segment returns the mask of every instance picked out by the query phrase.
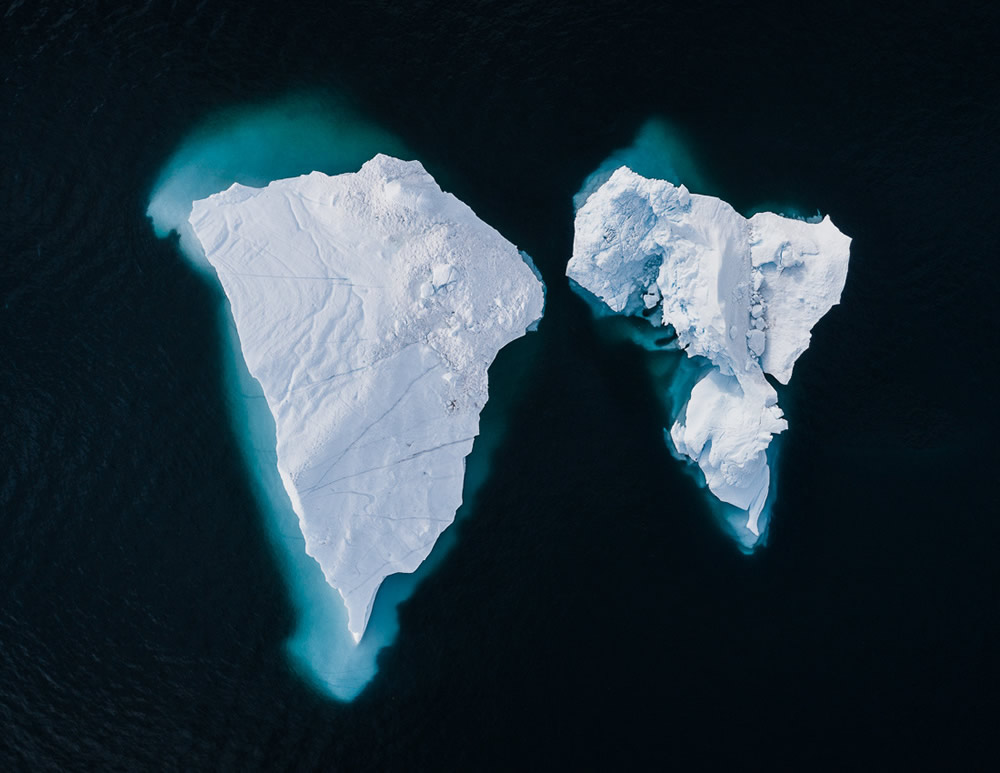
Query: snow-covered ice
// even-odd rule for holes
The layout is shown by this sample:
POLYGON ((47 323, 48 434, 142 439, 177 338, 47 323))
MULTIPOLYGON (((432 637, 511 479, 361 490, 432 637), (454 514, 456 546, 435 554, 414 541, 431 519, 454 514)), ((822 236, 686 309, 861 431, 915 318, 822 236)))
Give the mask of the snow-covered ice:
POLYGON ((461 503, 465 459, 478 432, 480 411, 487 400, 487 369, 501 347, 524 334, 543 315, 543 286, 521 253, 454 196, 443 192, 421 165, 378 154, 357 172, 330 177, 318 172, 253 188, 238 184, 194 204, 189 221, 227 295, 248 369, 261 385, 276 426, 278 471, 300 522, 307 549, 346 602, 350 634, 361 639, 382 579, 394 573, 413 571, 427 555, 461 503))
POLYGON ((846 279, 851 241, 827 217, 814 224, 763 212, 746 219, 719 198, 690 193, 683 185, 643 177, 622 166, 582 204, 576 215, 573 253, 566 274, 617 313, 650 315, 653 325, 672 325, 679 345, 690 356, 706 357, 714 366, 696 385, 668 434, 677 451, 698 464, 714 496, 747 512, 746 527, 751 541, 760 536, 758 521, 768 495, 770 474, 765 453, 773 436, 788 428, 766 373, 787 384, 795 362, 808 346, 812 327, 838 301, 846 279))

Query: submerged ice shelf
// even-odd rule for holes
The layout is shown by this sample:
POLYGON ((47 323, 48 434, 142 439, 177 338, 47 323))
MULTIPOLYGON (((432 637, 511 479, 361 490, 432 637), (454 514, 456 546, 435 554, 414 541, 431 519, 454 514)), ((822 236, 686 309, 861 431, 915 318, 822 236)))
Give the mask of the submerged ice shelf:
POLYGON ((710 491, 720 500, 746 512, 742 542, 750 548, 761 535, 759 519, 769 494, 770 476, 766 453, 773 437, 788 427, 766 373, 787 384, 796 360, 808 348, 812 326, 840 299, 848 268, 850 241, 828 218, 812 223, 763 212, 746 219, 721 199, 690 193, 684 186, 642 176, 623 166, 585 200, 576 215, 573 253, 566 274, 616 313, 647 316, 654 325, 673 326, 678 344, 690 357, 703 356, 713 365, 695 385, 668 433, 676 451, 699 465, 710 491))
POLYGON ((349 630, 357 642, 365 630, 379 586, 388 575, 416 570, 461 505, 465 459, 479 430, 479 414, 487 399, 487 369, 501 347, 524 334, 542 315, 543 287, 520 253, 455 197, 443 192, 420 165, 378 154, 356 173, 328 176, 318 172, 256 188, 237 185, 194 204, 189 221, 228 297, 247 368, 260 383, 276 426, 278 471, 299 520, 308 550, 347 605, 349 630))

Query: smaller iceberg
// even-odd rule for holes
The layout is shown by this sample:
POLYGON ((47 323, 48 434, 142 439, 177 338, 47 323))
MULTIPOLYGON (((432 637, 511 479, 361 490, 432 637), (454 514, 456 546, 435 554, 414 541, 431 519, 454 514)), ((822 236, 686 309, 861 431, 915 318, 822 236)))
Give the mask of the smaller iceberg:
POLYGON ((586 199, 576 214, 573 254, 566 274, 615 313, 645 317, 655 326, 669 326, 676 336, 676 345, 692 357, 705 358, 711 365, 693 388, 668 433, 674 451, 698 465, 713 496, 744 513, 736 535, 747 550, 757 544, 765 526, 761 518, 769 492, 771 475, 766 454, 773 437, 788 427, 767 374, 784 384, 790 379, 795 362, 809 345, 812 327, 839 300, 846 279, 851 241, 827 217, 813 223, 764 212, 746 219, 719 198, 690 193, 685 186, 658 179, 648 179, 622 165, 586 199))

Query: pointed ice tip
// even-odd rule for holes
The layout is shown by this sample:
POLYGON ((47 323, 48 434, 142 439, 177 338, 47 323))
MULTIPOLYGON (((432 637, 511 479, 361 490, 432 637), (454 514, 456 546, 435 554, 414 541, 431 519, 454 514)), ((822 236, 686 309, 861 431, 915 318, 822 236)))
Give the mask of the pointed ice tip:
MULTIPOLYGON (((378 588, 381 584, 383 576, 376 585, 375 590, 371 592, 367 599, 367 604, 360 610, 345 598, 344 594, 338 587, 338 592, 346 604, 348 615, 348 631, 355 644, 359 644, 367 628, 378 588)), ((330 577, 326 582, 331 583, 330 577)))

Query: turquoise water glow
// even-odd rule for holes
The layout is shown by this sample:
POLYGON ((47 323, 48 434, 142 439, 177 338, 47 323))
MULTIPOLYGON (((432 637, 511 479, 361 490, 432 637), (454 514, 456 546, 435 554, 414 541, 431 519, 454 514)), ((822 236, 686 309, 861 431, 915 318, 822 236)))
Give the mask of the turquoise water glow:
POLYGON ((273 180, 302 175, 317 170, 332 174, 357 171, 363 163, 379 152, 403 158, 411 158, 404 145, 393 135, 359 117, 346 103, 328 96, 313 94, 301 94, 258 105, 234 107, 211 115, 188 135, 166 163, 152 191, 147 211, 157 235, 163 238, 173 230, 179 233, 184 254, 203 270, 209 267, 187 221, 193 202, 228 188, 235 182, 254 187, 263 187, 273 180))
POLYGON ((711 183, 699 169, 688 148, 689 144, 680 130, 661 117, 649 118, 639 129, 633 141, 629 146, 614 150, 584 182, 580 189, 574 196, 574 209, 578 210, 590 195, 609 179, 613 172, 623 165, 644 177, 668 180, 676 185, 684 184, 694 193, 707 193, 711 183))

